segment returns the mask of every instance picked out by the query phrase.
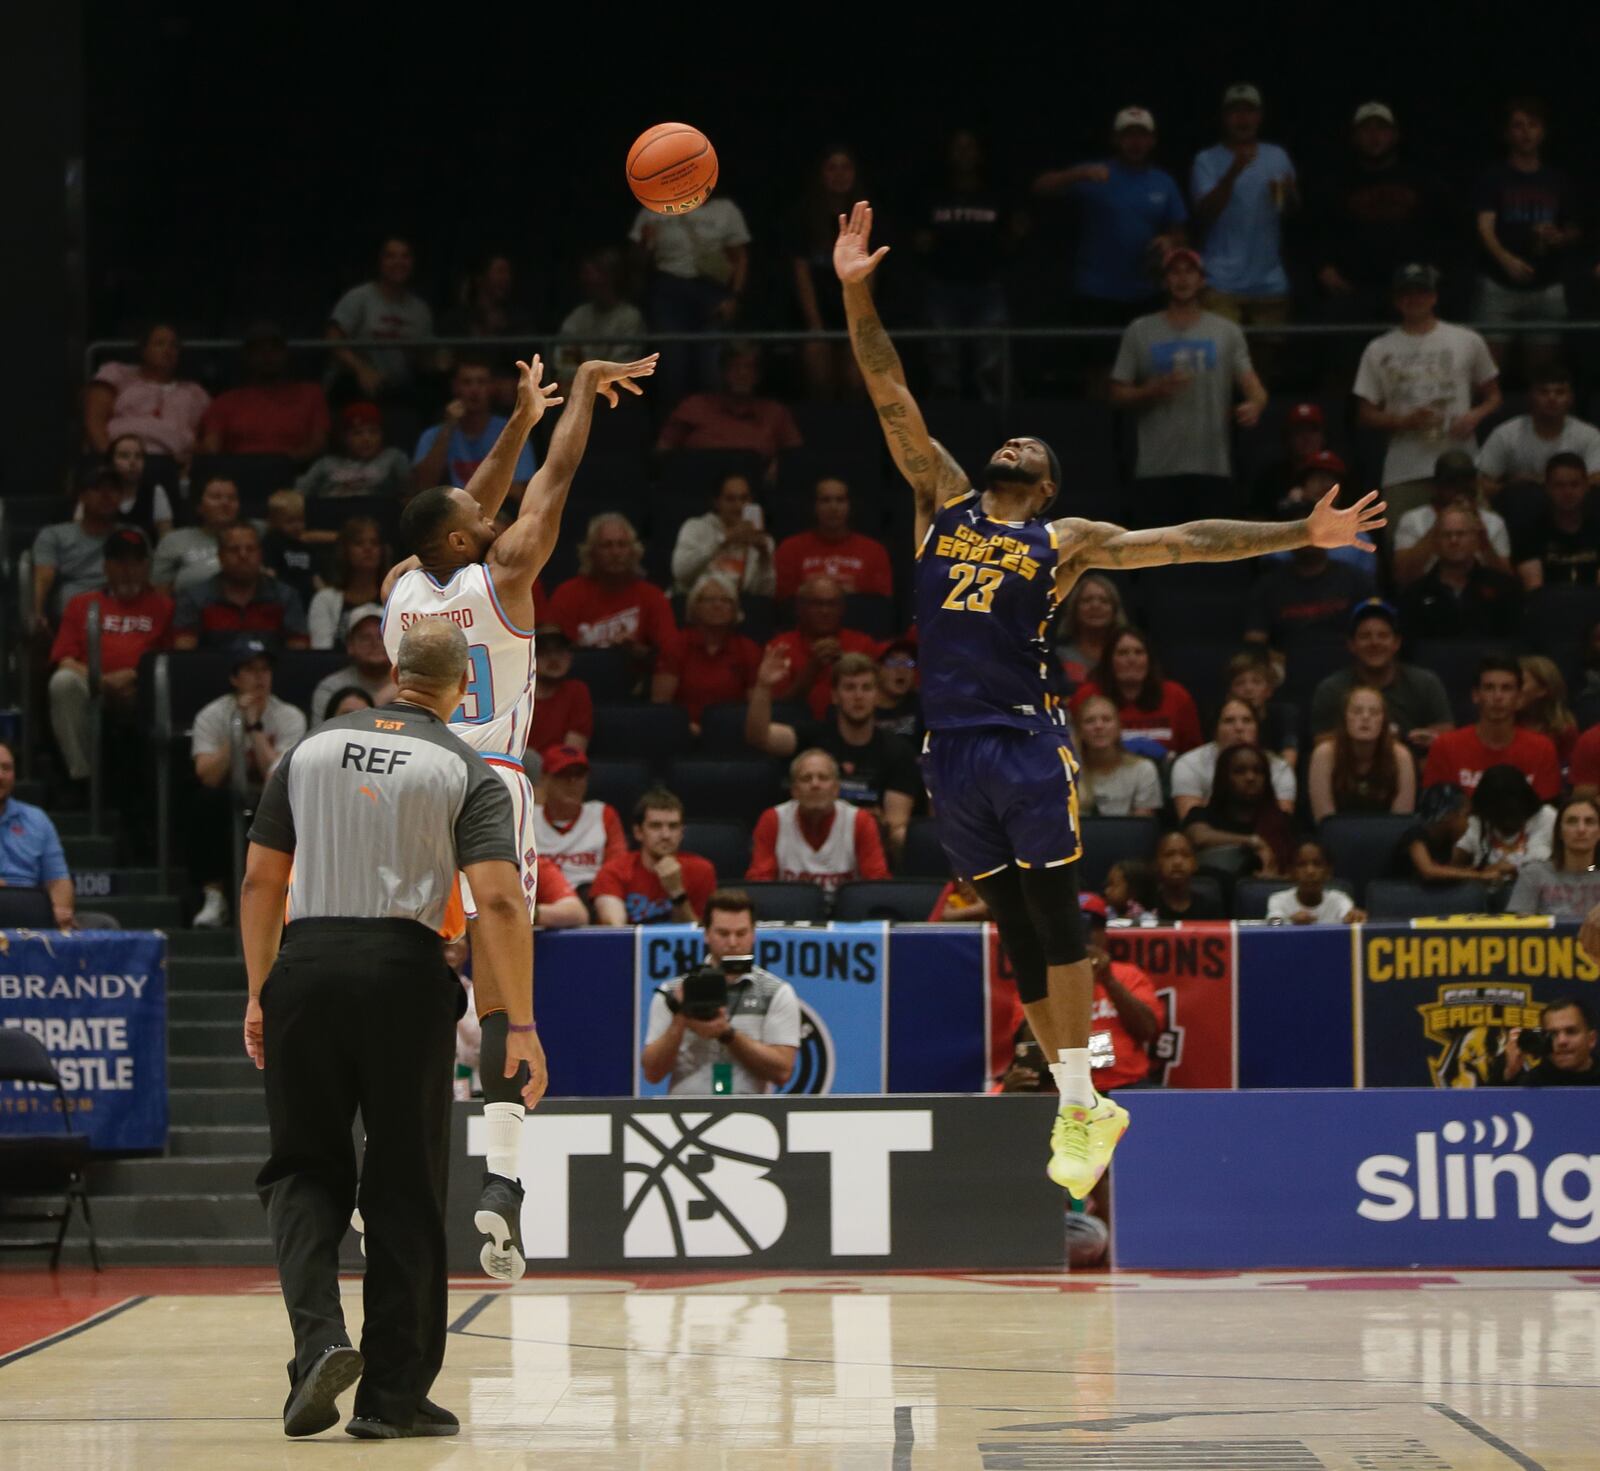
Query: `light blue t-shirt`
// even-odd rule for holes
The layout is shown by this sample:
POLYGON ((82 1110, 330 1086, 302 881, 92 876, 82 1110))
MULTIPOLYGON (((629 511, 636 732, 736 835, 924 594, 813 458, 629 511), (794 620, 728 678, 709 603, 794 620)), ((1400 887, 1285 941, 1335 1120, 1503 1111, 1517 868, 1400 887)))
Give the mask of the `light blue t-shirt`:
MULTIPOLYGON (((1235 181, 1230 200, 1206 233, 1203 250, 1208 285, 1221 292, 1251 296, 1280 296, 1288 293, 1288 281, 1281 257, 1281 213, 1272 196, 1273 180, 1294 178, 1294 168, 1288 153, 1276 144, 1260 142, 1256 156, 1235 181)), ((1210 192, 1233 165, 1234 153, 1230 146, 1220 143, 1201 151, 1192 163, 1190 195, 1197 202, 1210 192)))
MULTIPOLYGON (((505 416, 491 415, 479 435, 469 437, 458 425, 452 433, 447 458, 448 481, 452 486, 465 487, 473 474, 487 456, 507 423, 505 416)), ((521 482, 531 479, 536 469, 536 462, 531 444, 525 444, 516 464, 513 480, 521 482)), ((427 455, 436 440, 440 426, 436 425, 424 431, 418 440, 412 464, 420 463, 427 455)))
POLYGON ((70 876, 59 837, 52 821, 41 808, 12 798, 0 806, 0 879, 7 887, 38 888, 49 882, 70 876))
POLYGON ((1153 238, 1186 221, 1187 214, 1179 188, 1169 174, 1157 168, 1130 169, 1114 159, 1106 162, 1110 177, 1105 182, 1081 181, 1069 190, 1081 208, 1081 230, 1073 274, 1074 290, 1081 295, 1103 300, 1134 301, 1155 295, 1160 287, 1145 254, 1153 238))

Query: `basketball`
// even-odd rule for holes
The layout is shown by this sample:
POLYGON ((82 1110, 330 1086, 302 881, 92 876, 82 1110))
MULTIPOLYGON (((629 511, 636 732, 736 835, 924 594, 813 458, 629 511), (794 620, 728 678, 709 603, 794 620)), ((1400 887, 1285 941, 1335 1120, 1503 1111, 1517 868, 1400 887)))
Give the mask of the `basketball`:
POLYGON ((640 203, 648 209, 661 214, 684 214, 705 203, 718 179, 717 155, 707 136, 691 125, 668 121, 652 127, 639 136, 628 151, 626 168, 629 187, 640 203))

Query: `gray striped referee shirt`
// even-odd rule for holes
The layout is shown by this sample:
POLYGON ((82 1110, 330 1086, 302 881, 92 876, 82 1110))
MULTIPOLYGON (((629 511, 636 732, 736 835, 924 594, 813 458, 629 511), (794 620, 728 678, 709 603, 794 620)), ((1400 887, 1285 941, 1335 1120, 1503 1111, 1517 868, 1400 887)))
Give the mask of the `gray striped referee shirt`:
POLYGON ((459 869, 481 861, 517 862, 513 807, 506 787, 490 766, 431 712, 407 703, 352 712, 325 724, 290 748, 267 783, 248 838, 255 844, 295 855, 286 918, 410 919, 437 931, 443 927, 459 869))

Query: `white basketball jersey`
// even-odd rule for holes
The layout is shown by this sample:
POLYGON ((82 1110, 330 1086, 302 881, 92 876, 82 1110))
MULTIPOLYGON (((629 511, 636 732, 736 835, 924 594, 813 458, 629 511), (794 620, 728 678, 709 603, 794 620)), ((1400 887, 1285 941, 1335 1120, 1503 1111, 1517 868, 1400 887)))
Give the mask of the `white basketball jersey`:
POLYGON ((422 618, 448 618, 460 628, 468 642, 468 686, 463 700, 448 720, 451 731, 486 756, 498 755, 520 765, 523 758, 534 701, 535 645, 533 632, 512 625, 501 606, 487 566, 477 562, 461 567, 443 584, 423 569, 412 569, 396 581, 385 608, 382 630, 387 653, 395 661, 403 633, 422 618))
POLYGON ((538 852, 556 863, 569 883, 576 888, 592 883, 604 861, 607 835, 604 818, 605 804, 597 799, 583 802, 579 815, 564 832, 550 822, 542 805, 533 808, 533 831, 538 852))
POLYGON ((798 803, 792 800, 777 806, 778 830, 774 849, 779 880, 813 882, 830 891, 855 878, 857 874, 855 826, 858 809, 842 801, 835 801, 834 822, 821 848, 813 848, 801 832, 798 819, 798 803))

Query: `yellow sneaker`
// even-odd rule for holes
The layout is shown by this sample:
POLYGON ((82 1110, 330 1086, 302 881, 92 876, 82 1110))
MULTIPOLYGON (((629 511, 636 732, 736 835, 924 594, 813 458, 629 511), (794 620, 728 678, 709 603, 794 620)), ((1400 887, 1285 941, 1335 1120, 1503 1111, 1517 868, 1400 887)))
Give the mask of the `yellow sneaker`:
POLYGON ((1051 1156, 1047 1169, 1050 1179, 1076 1199, 1085 1199, 1105 1171, 1117 1144, 1130 1122, 1127 1111, 1110 1099, 1097 1094, 1093 1107, 1065 1105, 1059 1111, 1052 1129, 1051 1156))

